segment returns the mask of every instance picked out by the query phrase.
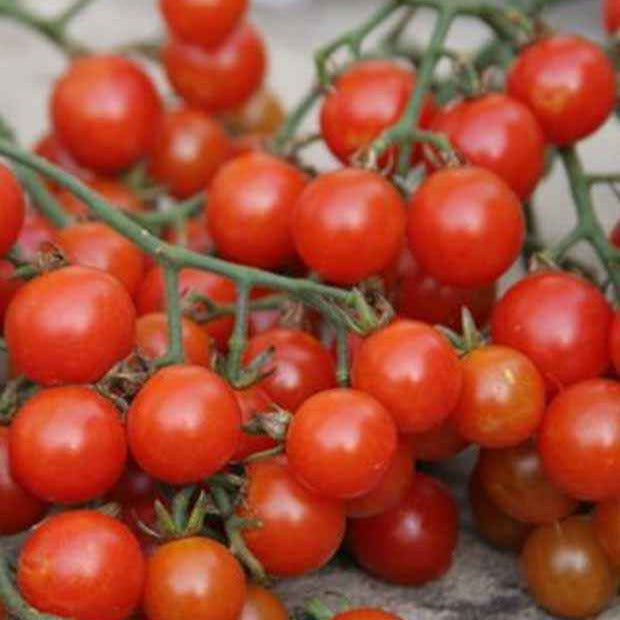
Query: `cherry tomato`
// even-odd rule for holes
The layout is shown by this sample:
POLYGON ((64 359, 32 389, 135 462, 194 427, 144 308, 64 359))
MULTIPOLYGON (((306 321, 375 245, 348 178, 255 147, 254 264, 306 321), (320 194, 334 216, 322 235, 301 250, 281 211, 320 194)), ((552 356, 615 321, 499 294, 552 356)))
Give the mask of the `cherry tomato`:
MULTIPOLYGON (((258 413, 265 413, 269 411, 271 406, 271 400, 263 389, 257 386, 252 386, 243 390, 235 390, 234 394, 240 409, 242 418, 242 425, 249 423, 258 413)), ((275 441, 267 435, 252 435, 242 431, 241 439, 233 456, 232 460, 236 462, 242 461, 249 456, 255 453, 271 449, 276 445, 275 441)))
POLYGON ((252 337, 248 343, 244 355, 244 360, 246 364, 272 347, 273 353, 269 362, 263 370, 270 373, 260 384, 276 404, 290 411, 294 411, 313 394, 335 387, 336 381, 334 363, 328 351, 322 347, 321 343, 309 334, 298 330, 283 328, 275 328, 252 337))
POLYGON ((469 444, 456 429, 451 417, 447 417, 439 426, 436 426, 427 431, 406 436, 410 444, 413 448, 413 452, 417 460, 428 462, 441 461, 455 456, 467 448, 469 444))
POLYGON ((4 318, 7 308, 17 291, 24 284, 23 280, 13 277, 15 270, 14 265, 9 261, 0 259, 0 334, 2 331, 2 326, 4 322, 4 318))
POLYGON ((285 112, 279 99, 270 89, 263 88, 241 107, 223 115, 222 119, 228 128, 236 134, 254 135, 261 134, 268 136, 274 133, 281 125, 285 118, 285 112))
POLYGON ((269 135, 261 132, 255 132, 257 133, 243 134, 239 135, 233 138, 233 149, 232 158, 240 157, 240 156, 258 152, 268 152, 268 147, 269 135))
POLYGON ((488 169, 504 180, 521 199, 527 199, 533 192, 544 171, 545 161, 545 138, 537 120, 529 109, 516 99, 501 93, 492 93, 479 98, 458 101, 441 110, 434 118, 431 127, 432 131, 446 135, 454 146, 470 164, 488 169))
MULTIPOLYGON (((78 164, 72 155, 60 140, 56 134, 52 133, 48 133, 41 138, 33 147, 34 153, 76 177, 85 182, 90 182, 95 178, 93 172, 84 168, 78 164)), ((53 181, 46 178, 44 180, 50 189, 55 192, 59 191, 61 187, 53 181)))
POLYGON ((379 609, 365 608, 358 608, 338 613, 333 616, 333 620, 402 620, 397 616, 379 609))
POLYGON ((345 517, 344 506, 341 502, 316 495, 296 481, 284 457, 253 463, 246 468, 247 482, 245 500, 236 508, 240 517, 260 520, 261 527, 243 530, 243 537, 247 545, 269 574, 282 577, 298 576, 318 569, 325 565, 337 551, 343 539, 345 528, 345 517))
POLYGON ((616 373, 620 378, 620 310, 616 311, 614 322, 612 326, 610 342, 611 357, 615 368, 616 373))
POLYGON ((616 99, 616 79, 612 63, 597 45, 577 35, 558 34, 540 40, 526 48, 518 57, 508 73, 507 89, 509 94, 529 107, 541 125, 548 141, 559 146, 573 143, 596 131, 605 121, 613 110, 616 99))
POLYGON ((102 173, 116 173, 129 167, 145 155, 152 141, 153 128, 161 112, 161 104, 157 93, 148 75, 133 62, 121 56, 102 55, 82 57, 73 63, 55 85, 51 101, 51 113, 55 132, 61 141, 80 164, 102 173))
POLYGON ((269 590, 253 584, 248 584, 246 600, 242 611, 239 620, 288 620, 289 618, 287 610, 279 598, 269 590))
POLYGON ((172 484, 184 484, 197 482, 219 470, 231 459, 240 439, 241 414, 233 394, 224 381, 211 371, 198 366, 176 365, 159 370, 142 388, 133 402, 128 414, 127 425, 129 445, 135 459, 142 469, 154 477, 172 484))
POLYGON ((298 479, 322 496, 340 499, 352 499, 366 494, 376 487, 389 468, 397 447, 397 432, 392 418, 387 410, 372 397, 356 390, 344 389, 334 389, 321 392, 311 397, 298 408, 288 430, 286 441, 286 452, 291 469, 298 479))
POLYGON ((602 502, 597 505, 593 515, 593 524, 598 540, 602 545, 610 561, 614 567, 620 567, 620 500, 616 499, 602 502))
MULTIPOLYGON (((107 202, 113 206, 127 213, 138 213, 144 210, 144 206, 138 195, 132 190, 121 182, 112 179, 98 178, 89 182, 90 188, 97 193, 107 202)), ((88 218, 91 214, 90 208, 82 201, 66 188, 58 192, 57 197, 65 211, 79 218, 84 219, 88 218)))
POLYGON ((233 109, 247 101, 261 86, 266 69, 267 60, 263 41, 255 29, 249 24, 242 24, 218 48, 208 51, 178 39, 169 41, 162 51, 162 61, 169 80, 175 90, 189 105, 199 107, 211 112, 219 112, 233 109))
POLYGON ((306 178, 303 173, 284 161, 263 153, 255 153, 234 159, 222 168, 212 181, 207 202, 208 227, 219 253, 226 259, 266 269, 281 267, 296 256, 291 229, 293 208, 306 183, 306 178))
POLYGON ((24 221, 25 211, 25 203, 23 193, 19 184, 11 171, 5 166, 0 163, 0 256, 4 255, 13 245, 17 240, 19 234, 24 221))
POLYGON ((458 537, 458 515, 456 503, 449 492, 439 482, 423 474, 416 474, 410 492, 398 506, 378 516, 350 521, 349 542, 353 555, 362 568, 375 576, 392 583, 416 585, 437 579, 450 568, 458 537))
POLYGON ((154 144, 150 154, 149 165, 149 172, 154 179, 168 188, 171 194, 179 198, 185 198, 205 189, 219 167, 229 158, 232 149, 230 139, 221 125, 202 111, 185 108, 179 108, 168 112, 163 116, 157 129, 154 144))
POLYGON ((165 240, 172 244, 177 245, 202 254, 210 254, 214 252, 215 248, 213 241, 207 229, 207 221, 203 214, 188 219, 178 227, 173 225, 167 230, 164 236, 165 240))
POLYGON ((610 35, 615 35, 620 26, 620 2, 617 0, 604 0, 603 7, 605 28, 610 35))
POLYGON ((519 350, 533 361, 546 380, 548 390, 552 392, 563 386, 600 375, 609 366, 609 336, 613 313, 602 293, 593 285, 578 277, 567 273, 550 271, 529 275, 513 286, 496 305, 492 317, 492 338, 495 343, 519 350))
POLYGON ((559 523, 555 523, 536 529, 527 540, 521 556, 521 566, 529 590, 538 604, 552 614, 567 618, 588 618, 596 615, 611 603, 617 587, 617 580, 593 531, 591 523, 587 517, 576 516, 559 523))
POLYGON ((24 222, 17 240, 17 244, 19 248, 20 256, 25 262, 34 262, 39 252, 48 244, 52 244, 55 239, 56 232, 54 228, 48 220, 34 211, 26 211, 24 222))
POLYGON ((612 243, 615 247, 620 248, 620 219, 616 224, 610 236, 610 239, 612 243))
POLYGON ((383 270, 394 260, 401 248, 405 227, 405 207, 400 195, 390 183, 374 172, 356 169, 346 169, 321 175, 311 182, 300 196, 293 213, 292 228, 296 248, 306 265, 327 280, 340 284, 353 284, 383 270))
POLYGON ((574 385, 562 391, 552 402, 546 412, 540 431, 538 445, 545 470, 553 482, 561 489, 572 496, 582 500, 601 501, 620 496, 620 382, 599 379, 594 379, 574 385))
POLYGON ((160 0, 160 7, 168 26, 176 36, 185 41, 207 48, 218 46, 227 38, 240 21, 249 6, 247 0, 211 0, 207 3, 194 0, 160 0))
POLYGON ((27 602, 41 612, 83 620, 122 620, 130 616, 141 601, 145 573, 144 560, 138 542, 127 527, 120 522, 99 512, 87 510, 80 510, 57 514, 45 520, 28 538, 19 557, 17 581, 20 592, 27 602))
POLYGON ((32 380, 46 386, 62 383, 92 383, 100 379, 112 366, 130 353, 134 342, 135 310, 128 292, 115 278, 101 271, 81 266, 69 266, 40 276, 30 281, 17 292, 6 313, 5 334, 12 361, 21 372, 32 380))
POLYGON ((525 225, 520 203, 515 194, 500 178, 483 168, 466 166, 459 168, 447 168, 434 173, 424 181, 412 197, 408 217, 408 229, 409 248, 422 269, 442 283, 455 286, 475 288, 491 284, 509 268, 518 256, 524 240, 525 225))
POLYGON ((400 320, 374 333, 364 341, 357 355, 352 372, 353 387, 376 397, 392 414, 401 433, 413 433, 426 431, 438 425, 447 417, 457 404, 462 384, 462 373, 457 356, 446 339, 432 327, 422 323, 405 320, 400 320))

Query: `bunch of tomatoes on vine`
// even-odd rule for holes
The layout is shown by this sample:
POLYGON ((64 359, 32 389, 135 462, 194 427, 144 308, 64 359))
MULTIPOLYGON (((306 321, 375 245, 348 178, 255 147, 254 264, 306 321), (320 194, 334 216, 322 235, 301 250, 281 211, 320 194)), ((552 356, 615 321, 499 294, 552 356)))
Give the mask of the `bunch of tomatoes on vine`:
MULTIPOLYGON (((166 40, 138 42, 97 54, 71 36, 70 22, 92 2, 76 0, 57 16, 41 17, 16 0, 1 0, 0 14, 32 30, 66 53, 69 63, 50 91, 50 131, 29 152, 18 145, 6 118, 0 131, 0 314, 8 374, 0 399, 0 535, 24 534, 18 551, 0 546, 0 615, 23 620, 280 620, 288 617, 280 599, 266 586, 321 569, 344 547, 362 569, 385 582, 415 586, 439 579, 450 569, 458 540, 459 510, 450 490, 432 474, 432 465, 474 446, 479 450, 468 493, 476 527, 490 544, 519 554, 524 584, 541 607, 562 617, 589 618, 610 605, 617 591, 620 559, 620 229, 605 231, 593 205, 592 187, 620 183, 620 174, 589 174, 576 147, 614 115, 618 91, 614 65, 620 1, 606 2, 607 50, 581 36, 551 30, 541 19, 545 0, 489 4, 467 0, 383 0, 375 13, 316 52, 316 82, 288 115, 265 85, 266 43, 248 18, 248 0, 160 0, 166 40), (563 166, 572 192, 558 208, 574 210, 576 224, 552 246, 537 235, 535 189, 552 166, 563 166), (474 17, 489 28, 489 41, 478 50, 456 51, 446 41, 454 21, 474 17), (407 33, 421 11, 435 17, 428 45, 413 45, 407 33), (305 148, 319 140, 338 163, 326 172, 308 164, 305 148), (506 290, 497 283, 519 259, 526 273, 506 290), (576 244, 589 244, 598 265, 584 265, 570 252, 576 244), (301 133, 302 122, 316 105, 320 116, 314 134, 301 133), (158 92, 151 76, 162 69, 174 97, 158 92)), ((334 612, 315 599, 299 615, 317 620, 395 620, 387 610, 361 608, 334 612)))

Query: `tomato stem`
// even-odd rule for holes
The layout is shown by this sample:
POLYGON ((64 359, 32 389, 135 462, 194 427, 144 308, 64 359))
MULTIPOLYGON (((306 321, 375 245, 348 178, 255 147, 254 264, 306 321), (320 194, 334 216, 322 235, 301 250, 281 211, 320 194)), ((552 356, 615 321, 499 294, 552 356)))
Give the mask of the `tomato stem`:
POLYGON ((348 331, 345 327, 338 325, 336 329, 337 361, 337 372, 336 372, 338 383, 342 386, 347 388, 349 385, 350 351, 348 341, 348 331))
POLYGON ((233 385, 237 385, 240 373, 241 361, 242 355, 245 349, 247 340, 249 313, 250 295, 252 287, 248 281, 244 280, 237 281, 237 291, 235 315, 235 323, 233 331, 228 343, 229 353, 227 363, 227 374, 229 382, 233 385))
MULTIPOLYGON (((178 286, 178 268, 173 264, 168 264, 163 267, 165 286, 166 308, 168 320, 168 334, 169 342, 167 354, 162 358, 168 364, 182 363, 185 358, 185 354, 183 346, 182 337, 181 309, 178 286)), ((161 366, 161 360, 158 360, 158 366, 161 366)))

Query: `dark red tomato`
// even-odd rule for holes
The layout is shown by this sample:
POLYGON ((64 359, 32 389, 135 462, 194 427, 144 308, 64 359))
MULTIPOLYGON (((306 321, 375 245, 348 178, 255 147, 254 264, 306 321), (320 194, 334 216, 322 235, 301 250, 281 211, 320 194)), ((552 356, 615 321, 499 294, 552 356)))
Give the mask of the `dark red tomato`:
POLYGON ((229 129, 236 134, 254 135, 261 134, 265 136, 269 136, 279 129, 285 118, 285 111, 279 98, 269 88, 263 88, 241 107, 223 115, 222 120, 229 129))
POLYGON ((292 471, 298 479, 322 496, 340 499, 352 499, 366 494, 377 486, 387 471, 395 454, 397 445, 397 431, 390 413, 376 400, 363 392, 347 389, 325 390, 311 397, 298 408, 288 430, 286 441, 286 453, 292 471))
POLYGON ((119 413, 112 403, 90 388, 83 386, 67 386, 41 390, 27 401, 19 410, 10 427, 9 444, 12 473, 22 486, 35 495, 49 502, 68 504, 85 502, 104 495, 116 484, 124 468, 127 452, 125 433, 119 413))
POLYGON ((214 178, 210 188, 206 208, 208 212, 208 228, 218 250, 223 257, 233 261, 267 269, 281 267, 296 256, 291 229, 291 223, 294 206, 308 179, 303 173, 287 162, 263 153, 254 153, 235 159, 224 166, 214 178))
MULTIPOLYGON (((269 412, 271 405, 271 400, 265 391, 256 385, 243 390, 235 390, 234 394, 240 409, 242 418, 242 424, 245 425, 254 419, 257 414, 269 412)), ((241 439, 233 456, 232 460, 236 462, 242 461, 250 455, 274 448, 277 443, 267 435, 251 435, 242 431, 241 439)))
POLYGON ((0 512, 0 536, 6 536, 16 534, 32 526, 42 518, 46 508, 44 503, 29 493, 15 481, 9 462, 9 428, 0 426, 0 504, 3 508, 0 512))
POLYGON ((129 445, 133 456, 142 469, 154 477, 172 484, 185 484, 198 482, 223 467, 231 458, 240 440, 241 413, 233 394, 224 381, 216 374, 202 367, 185 365, 176 365, 159 370, 142 388, 133 402, 128 414, 127 425, 129 445))
POLYGON ((135 63, 121 56, 103 55, 83 57, 74 62, 54 86, 51 102, 51 112, 55 133, 79 163, 100 173, 116 173, 129 167, 145 155, 152 142, 153 129, 161 112, 161 105, 158 94, 148 75, 135 63))
POLYGON ((598 45, 577 35, 558 34, 540 40, 526 48, 518 57, 508 73, 507 89, 509 94, 522 102, 530 108, 538 120, 550 144, 567 145, 586 137, 600 127, 612 112, 616 99, 616 79, 613 65, 598 45))
POLYGON ((330 354, 319 341, 309 334, 298 330, 283 328, 274 328, 251 338, 244 354, 244 361, 248 363, 260 354, 273 347, 273 354, 263 371, 274 370, 260 384, 277 405, 293 412, 306 400, 315 393, 335 387, 336 381, 334 364, 330 354))
POLYGON ((451 458, 455 456, 467 448, 470 444, 458 433, 450 416, 438 426, 436 426, 425 432, 407 436, 416 459, 425 462, 431 462, 440 461, 451 458))
MULTIPOLYGON (((193 292, 206 296, 215 303, 226 304, 234 303, 236 296, 235 285, 231 280, 213 273, 196 269, 186 268, 179 271, 179 293, 182 298, 193 292)), ((165 310, 165 290, 163 274, 159 267, 155 267, 147 273, 136 296, 136 307, 140 315, 165 310)), ((212 339, 219 350, 226 350, 234 322, 233 317, 223 317, 204 324, 203 328, 212 339)))
POLYGON ((545 379, 550 392, 579 381, 597 376, 604 372, 609 364, 609 336, 613 314, 611 308, 602 293, 590 283, 574 275, 562 272, 548 271, 527 276, 512 287, 497 304, 492 315, 492 338, 495 343, 519 350, 534 362, 545 379))
POLYGON ((180 108, 166 112, 156 131, 154 145, 149 156, 149 172, 154 179, 168 188, 171 194, 179 198, 185 198, 205 189, 217 170, 230 156, 232 147, 230 139, 221 125, 202 111, 185 108, 180 108))
POLYGON ((24 220, 25 212, 25 203, 23 193, 19 184, 11 171, 5 166, 0 163, 0 256, 4 255, 13 245, 17 240, 24 220))
POLYGON ((289 616, 287 611, 281 600, 272 592, 262 587, 252 584, 248 584, 246 599, 243 609, 238 620, 289 620, 289 616))
POLYGON ((260 520, 261 527, 243 530, 243 537, 248 547, 271 576, 292 577, 315 571, 325 565, 338 550, 345 532, 345 513, 343 503, 316 495, 296 481, 284 457, 253 463, 246 468, 247 480, 245 501, 239 504, 237 511, 240 517, 260 520))
MULTIPOLYGON (((57 135, 53 133, 48 133, 41 138, 33 147, 34 153, 55 165, 77 177, 84 182, 89 182, 94 180, 95 176, 93 172, 84 168, 77 163, 74 158, 68 150, 61 142, 57 135)), ((51 190, 56 191, 62 189, 59 185, 48 179, 44 179, 51 190)))
MULTIPOLYGON (((412 70, 394 61, 382 60, 371 60, 357 64, 339 77, 325 99, 321 112, 321 126, 322 134, 331 152, 345 164, 350 164, 356 156, 385 130, 399 120, 416 86, 416 75, 412 70)), ((423 106, 419 124, 423 128, 428 127, 435 112, 435 106, 432 96, 427 95, 423 106)), ((381 159, 381 165, 393 164, 398 156, 397 149, 391 148, 381 159)), ((414 162, 419 158, 420 149, 415 149, 414 162)))
POLYGON ((4 322, 4 317, 8 306, 17 291, 23 284, 23 280, 13 277, 15 270, 14 265, 9 261, 0 259, 0 334, 2 331, 2 326, 4 322))
POLYGON ((620 377, 620 310, 616 311, 614 322, 612 326, 610 342, 611 357, 614 365, 617 376, 620 377))
POLYGON ((410 492, 398 506, 378 516, 350 521, 349 544, 354 557, 364 570, 377 577, 392 583, 415 585, 438 579, 450 568, 458 537, 458 513, 455 501, 446 488, 434 479, 422 474, 416 474, 410 492))
POLYGON ((20 256, 24 260, 28 262, 34 262, 39 252, 48 244, 54 243, 55 235, 55 229, 47 219, 34 211, 26 211, 24 222, 17 240, 17 244, 19 248, 20 256))
POLYGON ((168 229, 164 236, 165 240, 172 244, 177 245, 202 254, 210 254, 214 252, 215 246, 211 237, 207 229, 207 221, 203 214, 185 220, 179 227, 173 226, 168 229))
POLYGON ((112 366, 130 353, 134 342, 135 310, 131 299, 125 288, 113 277, 101 271, 81 266, 71 266, 44 274, 30 281, 17 292, 6 313, 5 334, 12 361, 21 372, 32 380, 46 386, 65 383, 92 383, 98 381, 112 366))
POLYGON ((431 127, 433 131, 446 135, 454 146, 470 164, 488 169, 504 180, 521 199, 526 199, 532 194, 542 175, 545 163, 545 138, 537 120, 529 109, 519 101, 502 93, 493 93, 474 99, 468 99, 456 102, 443 109, 434 117, 431 127))
POLYGON ((620 567, 620 500, 616 499, 599 503, 596 508, 593 514, 593 524, 596 534, 606 553, 611 563, 616 567, 620 567))
POLYGON ((401 620, 398 616, 379 609, 365 608, 358 608, 338 613, 333 616, 333 620, 401 620))
POLYGON ((247 101, 261 86, 266 69, 267 60, 263 41, 255 29, 249 24, 242 24, 218 48, 208 51, 178 39, 169 41, 162 50, 162 61, 169 80, 175 90, 189 105, 198 107, 210 112, 220 112, 233 109, 247 101))
POLYGON ((182 40, 207 48, 211 48, 219 45, 227 38, 240 21, 249 6, 247 0, 211 0, 206 3, 200 0, 161 0, 160 6, 167 24, 173 33, 182 40))
POLYGON ((173 541, 162 546, 148 559, 143 606, 144 610, 149 620, 178 620, 185 618, 195 620, 237 620, 245 602, 246 592, 246 580, 242 567, 232 554, 221 544, 208 538, 195 537, 173 541))
POLYGON ((451 412, 457 404, 462 384, 462 373, 457 356, 447 340, 432 327, 422 323, 405 320, 400 320, 374 333, 363 342, 353 366, 352 375, 353 387, 370 394, 382 403, 394 417, 400 433, 420 433, 439 425, 451 412))
POLYGON ((620 248, 620 219, 616 224, 610 236, 611 241, 615 247, 620 248))
POLYGON ((463 375, 463 387, 459 403, 451 417, 457 429, 466 440, 488 448, 500 448, 518 445, 533 435, 541 423, 546 403, 545 383, 542 376, 532 362, 524 355, 513 349, 494 345, 488 345, 472 351, 461 360, 463 375))
MULTIPOLYGON (((167 314, 163 313, 152 313, 141 316, 136 322, 136 338, 135 345, 139 354, 150 361, 167 354, 169 341, 168 334, 168 323, 167 314)), ((182 318, 182 339, 186 360, 190 364, 208 367, 210 359, 210 339, 204 330, 196 323, 186 318, 182 318)))
POLYGON ((100 512, 87 510, 80 510, 61 513, 46 519, 27 540, 19 557, 17 580, 19 591, 29 604, 39 611, 80 620, 122 620, 130 616, 140 603, 144 584, 145 570, 144 560, 137 540, 124 524, 100 512))
POLYGON ((553 482, 566 493, 581 500, 600 501, 616 498, 620 495, 620 382, 594 378, 563 390, 552 402, 545 415, 539 434, 538 445, 545 470, 553 482))
POLYGON ((481 484, 489 498, 500 510, 514 519, 525 523, 536 524, 552 523, 574 512, 578 504, 550 481, 544 472, 539 454, 534 444, 529 442, 517 447, 498 450, 480 450, 477 469, 481 484))
POLYGON ((356 169, 346 169, 324 174, 310 182, 297 202, 293 215, 292 228, 296 248, 305 264, 325 279, 340 284, 354 284, 385 269, 396 257, 401 249, 405 230, 405 205, 396 189, 381 176, 371 171, 356 169))
POLYGON ((620 27, 620 2, 617 0, 605 0, 603 7, 603 15, 605 27, 607 31, 610 35, 614 35, 620 27))
POLYGON ((6 614, 5 609, 1 600, 0 601, 0 620, 5 620, 6 616, 6 614))
POLYGON ((494 174, 483 168, 466 166, 459 168, 447 168, 434 173, 424 181, 412 197, 408 214, 408 230, 409 248, 422 269, 442 283, 454 286, 473 288, 490 285, 508 269, 518 256, 524 240, 525 228, 523 213, 518 199, 506 183, 494 174))

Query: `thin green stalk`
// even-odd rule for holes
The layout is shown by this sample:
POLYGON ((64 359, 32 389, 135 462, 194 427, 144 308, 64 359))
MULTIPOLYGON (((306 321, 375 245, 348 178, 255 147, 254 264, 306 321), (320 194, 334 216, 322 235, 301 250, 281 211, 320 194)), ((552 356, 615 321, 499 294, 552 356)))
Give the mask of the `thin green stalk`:
MULTIPOLYGON (((182 338, 182 318, 178 287, 178 268, 174 265, 168 264, 163 267, 164 275, 166 303, 166 309, 168 321, 168 339, 169 337, 168 351, 162 361, 166 364, 183 363, 185 355, 182 338)), ((158 365, 164 365, 160 359, 158 365)))
POLYGON ((345 387, 349 386, 350 353, 348 339, 348 332, 345 326, 336 326, 336 333, 337 355, 337 370, 336 374, 338 382, 341 386, 345 387))
POLYGON ((235 323, 233 331, 228 343, 229 353, 227 363, 227 374, 230 382, 235 385, 239 377, 241 364, 241 359, 247 343, 249 312, 250 295, 252 287, 250 283, 242 280, 237 283, 237 292, 235 318, 235 323))
POLYGON ((52 23, 61 30, 66 28, 71 21, 86 8, 96 0, 76 0, 52 20, 52 23))
POLYGON ((141 213, 136 213, 131 215, 132 219, 145 226, 162 226, 175 223, 198 214, 204 205, 206 196, 203 191, 193 196, 165 211, 157 211, 141 213))
POLYGON ((31 197, 38 210, 55 226, 61 228, 67 226, 73 221, 70 215, 67 214, 56 199, 40 180, 35 172, 23 166, 16 166, 15 172, 23 186, 31 197))
POLYGON ((593 185, 602 184, 608 185, 620 183, 620 173, 595 173, 586 175, 586 179, 589 185, 593 185))
POLYGON ((276 152, 282 152, 295 134, 306 116, 312 109, 321 96, 323 89, 319 86, 313 86, 303 97, 287 117, 273 139, 273 147, 276 152))

